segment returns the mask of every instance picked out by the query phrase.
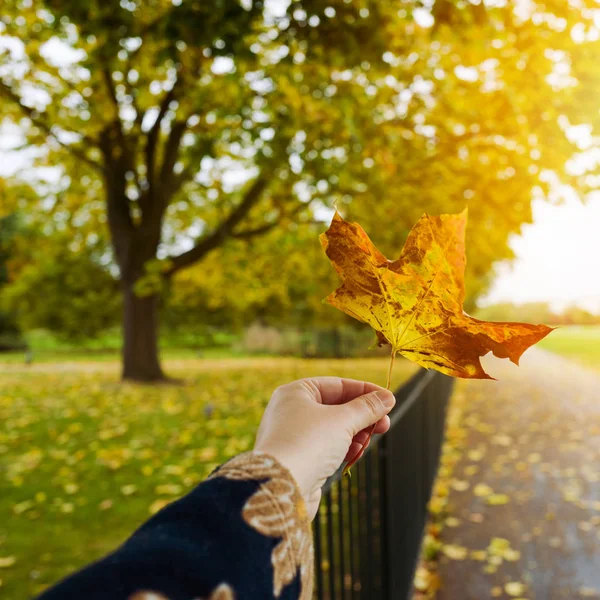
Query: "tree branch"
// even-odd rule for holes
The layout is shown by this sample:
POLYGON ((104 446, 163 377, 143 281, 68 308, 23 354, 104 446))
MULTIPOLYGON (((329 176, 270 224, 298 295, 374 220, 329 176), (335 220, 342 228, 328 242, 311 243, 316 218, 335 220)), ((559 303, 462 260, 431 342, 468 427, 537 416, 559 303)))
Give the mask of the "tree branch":
POLYGON ((281 216, 274 221, 252 229, 246 229, 235 233, 230 237, 237 239, 248 240, 260 235, 267 233, 273 229, 281 223, 282 218, 281 216))
POLYGON ((247 240, 266 233, 277 227, 286 218, 291 217, 297 214, 307 207, 307 204, 303 203, 299 203, 292 211, 281 211, 277 218, 273 221, 254 228, 245 229, 232 234, 232 238, 247 240))
POLYGON ((165 208, 169 204, 172 198, 181 188, 186 183, 192 180, 199 169, 200 158, 209 155, 214 144, 214 138, 199 140, 191 151, 191 155, 188 160, 189 164, 178 174, 173 171, 176 162, 179 156, 180 141, 187 129, 187 126, 182 126, 182 130, 175 133, 171 132, 171 135, 166 145, 164 160, 160 178, 162 183, 161 196, 164 200, 165 208))
POLYGON ((156 151, 159 137, 161 124, 168 110, 171 101, 175 99, 176 89, 179 80, 177 80, 171 89, 166 93, 160 106, 158 114, 155 122, 148 133, 145 152, 146 156, 146 160, 147 178, 150 186, 154 186, 155 182, 154 175, 156 151))
POLYGON ((172 174, 163 185, 162 195, 165 200, 165 204, 168 205, 173 196, 179 191, 184 184, 192 180, 199 169, 188 166, 181 172, 176 174, 172 174))
POLYGON ((102 70, 103 77, 107 88, 109 97, 114 107, 115 113, 114 122, 118 132, 120 141, 121 141, 124 151, 126 150, 125 145, 125 138, 122 123, 120 117, 120 106, 111 73, 108 67, 104 66, 102 70))
POLYGON ((173 175, 173 169, 177 161, 181 140, 187 128, 187 121, 177 121, 174 122, 167 140, 165 146, 163 161, 160 173, 160 179, 166 186, 173 175))
POLYGON ((247 191, 243 199, 238 205, 220 225, 215 231, 201 238, 197 244, 190 250, 178 256, 171 259, 172 266, 166 275, 171 275, 180 270, 196 262, 205 256, 209 252, 218 247, 228 238, 232 236, 235 228, 247 215, 252 208, 257 204, 268 184, 266 176, 260 175, 251 185, 247 191))
MULTIPOLYGON (((11 101, 17 104, 22 113, 36 126, 46 133, 50 137, 54 139, 57 143, 75 157, 91 166, 102 173, 104 173, 104 167, 100 164, 89 158, 83 150, 73 145, 62 142, 52 130, 52 127, 41 119, 38 111, 28 106, 23 104, 21 98, 8 86, 0 81, 0 93, 6 97, 11 101)), ((94 144, 88 137, 80 136, 85 140, 94 144)), ((75 135, 82 135, 74 132, 69 132, 75 135)))

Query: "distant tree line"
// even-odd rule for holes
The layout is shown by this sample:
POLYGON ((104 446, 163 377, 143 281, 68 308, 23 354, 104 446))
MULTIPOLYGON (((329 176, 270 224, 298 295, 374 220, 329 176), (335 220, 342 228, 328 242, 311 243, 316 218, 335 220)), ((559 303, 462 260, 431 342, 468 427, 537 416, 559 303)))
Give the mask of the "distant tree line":
POLYGON ((478 309, 476 313, 477 317, 485 320, 500 321, 523 321, 533 323, 542 323, 552 325, 591 325, 600 324, 600 314, 595 314, 583 308, 573 305, 560 312, 552 310, 549 304, 544 302, 533 302, 523 304, 501 303, 478 309))
MULTIPOLYGON (((13 214, 0 219, 0 294, 9 280, 9 244, 15 234, 17 226, 17 216, 13 214)), ((11 311, 4 309, 0 305, 0 351, 7 349, 20 348, 24 344, 15 314, 11 311)))

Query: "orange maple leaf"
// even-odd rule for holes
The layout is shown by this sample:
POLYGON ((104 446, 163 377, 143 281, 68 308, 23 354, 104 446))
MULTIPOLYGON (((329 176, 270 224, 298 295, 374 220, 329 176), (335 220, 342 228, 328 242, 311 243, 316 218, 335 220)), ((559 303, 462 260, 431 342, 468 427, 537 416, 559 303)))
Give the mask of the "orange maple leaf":
POLYGON ((328 303, 355 318, 370 325, 376 332, 380 345, 389 344, 393 354, 398 353, 426 368, 433 368, 452 376, 466 378, 492 378, 484 371, 479 358, 491 351, 499 358, 508 358, 516 364, 524 351, 547 335, 553 329, 547 326, 508 322, 486 322, 471 317, 463 311, 464 296, 465 238, 467 210, 457 215, 423 216, 412 229, 398 260, 390 261, 375 247, 359 224, 347 222, 336 212, 330 227, 321 237, 322 246, 342 279, 343 285, 325 299, 328 303))
POLYGON ((336 212, 329 229, 321 235, 321 244, 342 280, 342 285, 325 299, 328 303, 360 321, 367 323, 375 330, 380 345, 390 344, 392 359, 397 353, 427 368, 433 368, 454 377, 492 379, 483 369, 479 358, 489 352, 500 358, 508 358, 516 364, 525 350, 546 336, 553 329, 547 326, 508 322, 486 322, 474 318, 463 312, 464 290, 466 209, 458 215, 423 216, 412 229, 399 258, 391 262, 376 248, 359 224, 347 222, 336 212))

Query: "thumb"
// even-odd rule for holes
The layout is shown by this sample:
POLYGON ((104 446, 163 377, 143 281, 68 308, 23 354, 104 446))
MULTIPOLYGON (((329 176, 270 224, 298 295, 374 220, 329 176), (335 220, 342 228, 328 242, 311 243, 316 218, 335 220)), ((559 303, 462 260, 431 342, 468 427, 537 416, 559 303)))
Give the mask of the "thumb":
POLYGON ((342 406, 346 409, 346 424, 349 428, 353 436, 363 429, 367 428, 377 422, 389 412, 395 404, 396 400, 392 392, 388 390, 378 390, 358 397, 342 406))

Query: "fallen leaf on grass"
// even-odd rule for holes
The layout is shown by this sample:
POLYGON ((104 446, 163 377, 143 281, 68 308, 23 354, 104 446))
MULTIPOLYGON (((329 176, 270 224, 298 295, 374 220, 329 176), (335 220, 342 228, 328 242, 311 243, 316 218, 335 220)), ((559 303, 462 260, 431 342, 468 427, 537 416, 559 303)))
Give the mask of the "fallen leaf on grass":
POLYGON ((14 505, 13 508, 13 512, 15 515, 19 515, 28 511, 35 505, 33 501, 29 500, 27 500, 14 505))
POLYGON ((110 509, 113 505, 113 501, 109 499, 107 499, 100 502, 99 506, 100 510, 106 510, 110 509))
POLYGON ((155 491, 158 495, 171 495, 175 496, 181 494, 183 490, 182 486, 175 484, 164 484, 156 486, 155 491))
POLYGON ((10 556, 6 557, 0 557, 0 568, 8 568, 12 566, 16 563, 16 558, 13 556, 10 556))
POLYGON ((149 510, 150 514, 154 515, 162 509, 173 501, 172 499, 166 499, 162 498, 156 500, 150 505, 149 510))
POLYGON ((128 484, 130 485, 125 485, 121 487, 121 493, 126 496, 129 496, 133 494, 137 491, 137 486, 133 484, 128 484))

